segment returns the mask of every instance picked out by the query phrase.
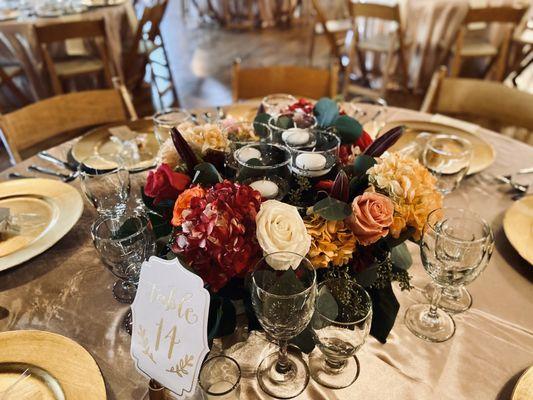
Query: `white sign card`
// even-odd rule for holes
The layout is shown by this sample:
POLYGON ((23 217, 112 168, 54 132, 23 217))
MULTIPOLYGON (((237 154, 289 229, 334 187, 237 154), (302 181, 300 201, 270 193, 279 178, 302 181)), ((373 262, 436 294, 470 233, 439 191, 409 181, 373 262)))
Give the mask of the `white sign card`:
POLYGON ((208 292, 203 286, 203 279, 189 271, 176 259, 169 261, 153 256, 143 263, 136 297, 132 305, 133 324, 131 346, 131 354, 136 363, 137 369, 146 376, 155 380, 181 398, 194 394, 201 365, 205 356, 208 352, 207 328, 210 296, 208 292))

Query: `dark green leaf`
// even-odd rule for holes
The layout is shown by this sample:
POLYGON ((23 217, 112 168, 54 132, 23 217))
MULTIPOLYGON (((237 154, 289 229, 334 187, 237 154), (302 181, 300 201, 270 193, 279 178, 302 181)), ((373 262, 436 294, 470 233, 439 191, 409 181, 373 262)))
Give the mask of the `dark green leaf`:
POLYGON ((297 346, 300 350, 307 354, 311 353, 314 349, 315 345, 311 328, 310 324, 298 335, 289 341, 290 343, 297 346))
POLYGON ((214 338, 225 336, 233 333, 236 326, 236 313, 232 302, 227 298, 212 294, 211 297, 209 309, 208 324, 208 340, 211 345, 214 338))
POLYGON ((283 129, 287 129, 291 128, 295 126, 294 122, 291 117, 285 115, 281 115, 276 121, 275 125, 280 128, 283 129))
POLYGON ((377 264, 373 263, 363 270, 359 272, 356 272, 354 277, 357 282, 363 287, 368 288, 377 280, 378 266, 377 264))
POLYGON ((222 182, 222 178, 216 168, 212 164, 208 163, 200 163, 194 167, 195 173, 192 182, 194 184, 200 184, 204 185, 209 186, 222 182))
POLYGON ((407 227, 407 229, 400 234, 398 238, 394 238, 390 235, 388 236, 384 239, 386 242, 388 246, 389 250, 391 250, 395 247, 403 243, 407 240, 411 238, 416 229, 413 227, 407 227))
POLYGON ((372 300, 373 311, 371 329, 369 333, 382 343, 386 343, 387 337, 394 325, 395 320, 399 310, 399 304, 395 296, 390 284, 382 289, 372 289, 368 290, 372 300))
POLYGON ((316 305, 316 309, 324 316, 329 319, 334 321, 337 317, 339 312, 338 304, 334 297, 329 290, 327 286, 323 286, 318 294, 316 305))
POLYGON ((368 187, 369 182, 368 181, 368 177, 365 173, 364 175, 358 175, 351 179, 349 186, 349 191, 350 193, 349 198, 353 200, 355 197, 363 193, 368 187))
POLYGON ((138 221, 137 219, 132 217, 133 218, 128 218, 120 227, 118 230, 113 232, 112 238, 117 240, 126 238, 127 237, 133 234, 138 231, 139 227, 138 221))
POLYGON ((396 246, 392 248, 391 253, 391 259, 393 263, 394 267, 404 270, 409 269, 412 264, 412 258, 410 253, 405 243, 400 243, 402 244, 396 246))
POLYGON ((317 120, 319 126, 323 127, 327 127, 331 126, 338 116, 339 112, 338 106, 336 102, 328 98, 322 98, 314 105, 314 113, 317 120))
POLYGON ((339 136, 343 144, 351 144, 355 142, 362 135, 363 129, 361 125, 358 121, 353 118, 346 115, 341 115, 336 118, 333 125, 336 128, 338 136, 339 136))
MULTIPOLYGON (((257 174, 257 170, 243 166, 240 170, 238 176, 234 179, 238 182, 241 182, 257 174)), ((259 166, 263 165, 261 161, 262 160, 256 159, 258 158, 253 158, 246 161, 247 165, 248 164, 251 166, 259 166)))
POLYGON ((255 117, 253 125, 255 133, 261 137, 263 138, 268 136, 269 134, 269 130, 264 126, 262 124, 268 125, 271 115, 266 113, 260 113, 255 117))
POLYGON ((328 196, 324 199, 319 201, 313 207, 313 212, 319 215, 328 220, 342 220, 351 215, 351 205, 328 196))
POLYGON ((366 174, 366 171, 374 165, 376 164, 376 160, 372 157, 363 154, 359 154, 354 160, 354 162, 352 168, 354 175, 357 175, 366 174))

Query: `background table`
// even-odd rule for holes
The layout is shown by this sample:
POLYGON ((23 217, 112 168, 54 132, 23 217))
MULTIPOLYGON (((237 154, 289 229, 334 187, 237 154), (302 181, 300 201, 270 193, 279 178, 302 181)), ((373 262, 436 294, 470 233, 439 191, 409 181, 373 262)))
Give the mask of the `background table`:
MULTIPOLYGON (((397 293, 401 306, 396 323, 385 346, 371 338, 358 354, 362 370, 358 381, 349 388, 338 391, 325 390, 313 382, 300 398, 327 399, 381 398, 386 399, 507 399, 519 374, 533 362, 533 298, 532 294, 533 267, 520 258, 504 237, 502 226, 503 213, 513 203, 501 184, 496 184, 486 175, 512 172, 533 163, 533 147, 482 129, 482 134, 495 147, 497 154, 496 162, 485 172, 466 179, 458 190, 446 199, 446 203, 470 208, 489 221, 494 230, 496 242, 495 250, 488 268, 470 287, 474 300, 472 309, 456 317, 457 331, 452 340, 439 344, 424 342, 410 333, 403 323, 405 308, 423 298, 417 290, 397 293)), ((0 307, 0 330, 39 329, 60 333, 75 340, 89 350, 101 368, 107 387, 109 399, 141 399, 146 389, 146 380, 136 372, 129 354, 130 338, 120 327, 121 321, 129 306, 114 301, 111 290, 114 278, 102 264, 91 242, 89 228, 95 217, 95 211, 88 203, 79 222, 65 237, 49 250, 18 267, 0 273, 0 307)), ((254 334, 248 342, 232 353, 243 363, 243 398, 264 398, 254 383, 254 364, 266 350, 262 337, 254 334)), ((416 246, 409 245, 415 262, 410 271, 415 285, 421 289, 429 281, 422 267, 416 246)), ((386 114, 386 120, 429 119, 429 115, 391 107, 386 114)), ((36 158, 32 158, 0 174, 3 180, 11 170, 25 173, 26 165, 43 163, 36 158)), ((70 144, 65 144, 51 151, 60 155, 70 144)))

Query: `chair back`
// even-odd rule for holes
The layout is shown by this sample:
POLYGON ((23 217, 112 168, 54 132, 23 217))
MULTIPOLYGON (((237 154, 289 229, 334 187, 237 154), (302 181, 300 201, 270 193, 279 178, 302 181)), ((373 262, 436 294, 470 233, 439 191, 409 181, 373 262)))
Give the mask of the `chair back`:
POLYGON ((333 97, 337 95, 338 89, 338 72, 339 68, 337 62, 333 62, 330 69, 322 69, 306 67, 292 66, 278 66, 247 68, 241 68, 240 61, 236 60, 233 65, 232 76, 232 82, 233 100, 236 101, 243 99, 260 98, 273 93, 287 93, 308 98, 315 99, 323 97, 333 97))
POLYGON ((389 21, 395 21, 400 23, 400 13, 398 4, 392 5, 391 6, 383 4, 369 3, 363 3, 356 0, 350 0, 350 12, 353 19, 358 17, 379 19, 389 21))
POLYGON ((328 19, 322 8, 319 3, 319 0, 311 0, 313 8, 316 14, 316 20, 320 25, 329 44, 335 58, 340 58, 340 55, 337 43, 337 39, 334 33, 329 30, 327 24, 328 19))
POLYGON ((49 45, 59 42, 64 42, 70 39, 81 39, 90 40, 92 45, 94 46, 102 63, 104 75, 109 88, 112 87, 111 78, 116 70, 116 66, 112 65, 107 43, 107 37, 105 23, 103 19, 91 20, 76 21, 39 25, 35 26, 35 32, 42 56, 50 77, 53 90, 57 95, 64 92, 51 55, 49 45))
POLYGON ((124 94, 120 89, 104 89, 100 90, 82 91, 56 96, 37 102, 5 115, 0 116, 0 127, 2 131, 2 138, 12 158, 17 162, 22 161, 21 152, 32 149, 41 144, 46 146, 48 140, 67 133, 113 122, 123 121, 128 119, 127 109, 123 98, 124 94))
POLYGON ((500 7, 470 8, 463 22, 463 25, 477 22, 496 23, 510 23, 515 25, 519 24, 526 12, 528 8, 517 8, 509 6, 503 6, 500 7))
POLYGON ((516 126, 525 128, 533 131, 533 114, 530 109, 533 102, 533 94, 509 87, 498 82, 482 80, 446 77, 446 67, 442 67, 434 75, 421 109, 424 112, 434 112, 451 115, 463 115, 495 121, 504 126, 516 126))

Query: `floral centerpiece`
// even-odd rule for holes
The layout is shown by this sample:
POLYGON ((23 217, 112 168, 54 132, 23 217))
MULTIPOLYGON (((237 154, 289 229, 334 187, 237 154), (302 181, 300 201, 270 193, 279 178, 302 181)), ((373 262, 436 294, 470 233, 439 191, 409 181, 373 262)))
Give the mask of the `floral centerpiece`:
MULTIPOLYGON (((262 198, 261 193, 238 180, 227 180, 220 160, 230 147, 226 128, 232 121, 196 126, 184 124, 172 130, 172 139, 161 146, 158 169, 149 173, 144 191, 147 207, 154 209, 156 232, 167 238, 165 251, 169 257, 180 257, 191 270, 203 279, 212 296, 210 315, 210 335, 214 336, 231 333, 235 326, 235 310, 230 300, 243 299, 245 306, 249 303, 244 279, 263 255, 281 251, 289 251, 307 256, 315 268, 319 279, 331 276, 350 276, 368 289, 372 297, 374 309, 371 334, 384 343, 394 323, 399 308, 391 283, 398 280, 401 290, 410 289, 408 270, 412 262, 405 241, 419 240, 427 215, 433 210, 442 206, 442 198, 435 186, 435 178, 417 161, 387 150, 396 142, 403 132, 402 126, 395 128, 373 141, 357 121, 344 113, 337 103, 329 99, 322 99, 315 104, 302 100, 288 108, 284 114, 289 120, 295 113, 313 115, 319 127, 339 136, 338 164, 332 179, 295 180, 291 182, 291 192, 281 201, 262 198), (305 203, 311 204, 302 208, 302 184, 307 188, 305 203)), ((277 269, 291 268, 291 260, 277 259, 272 266, 277 269)), ((304 332, 297 340, 305 351, 310 342, 304 332)), ((255 122, 271 120, 271 116, 259 112, 255 122)), ((247 312, 251 327, 255 327, 253 312, 247 312)))

